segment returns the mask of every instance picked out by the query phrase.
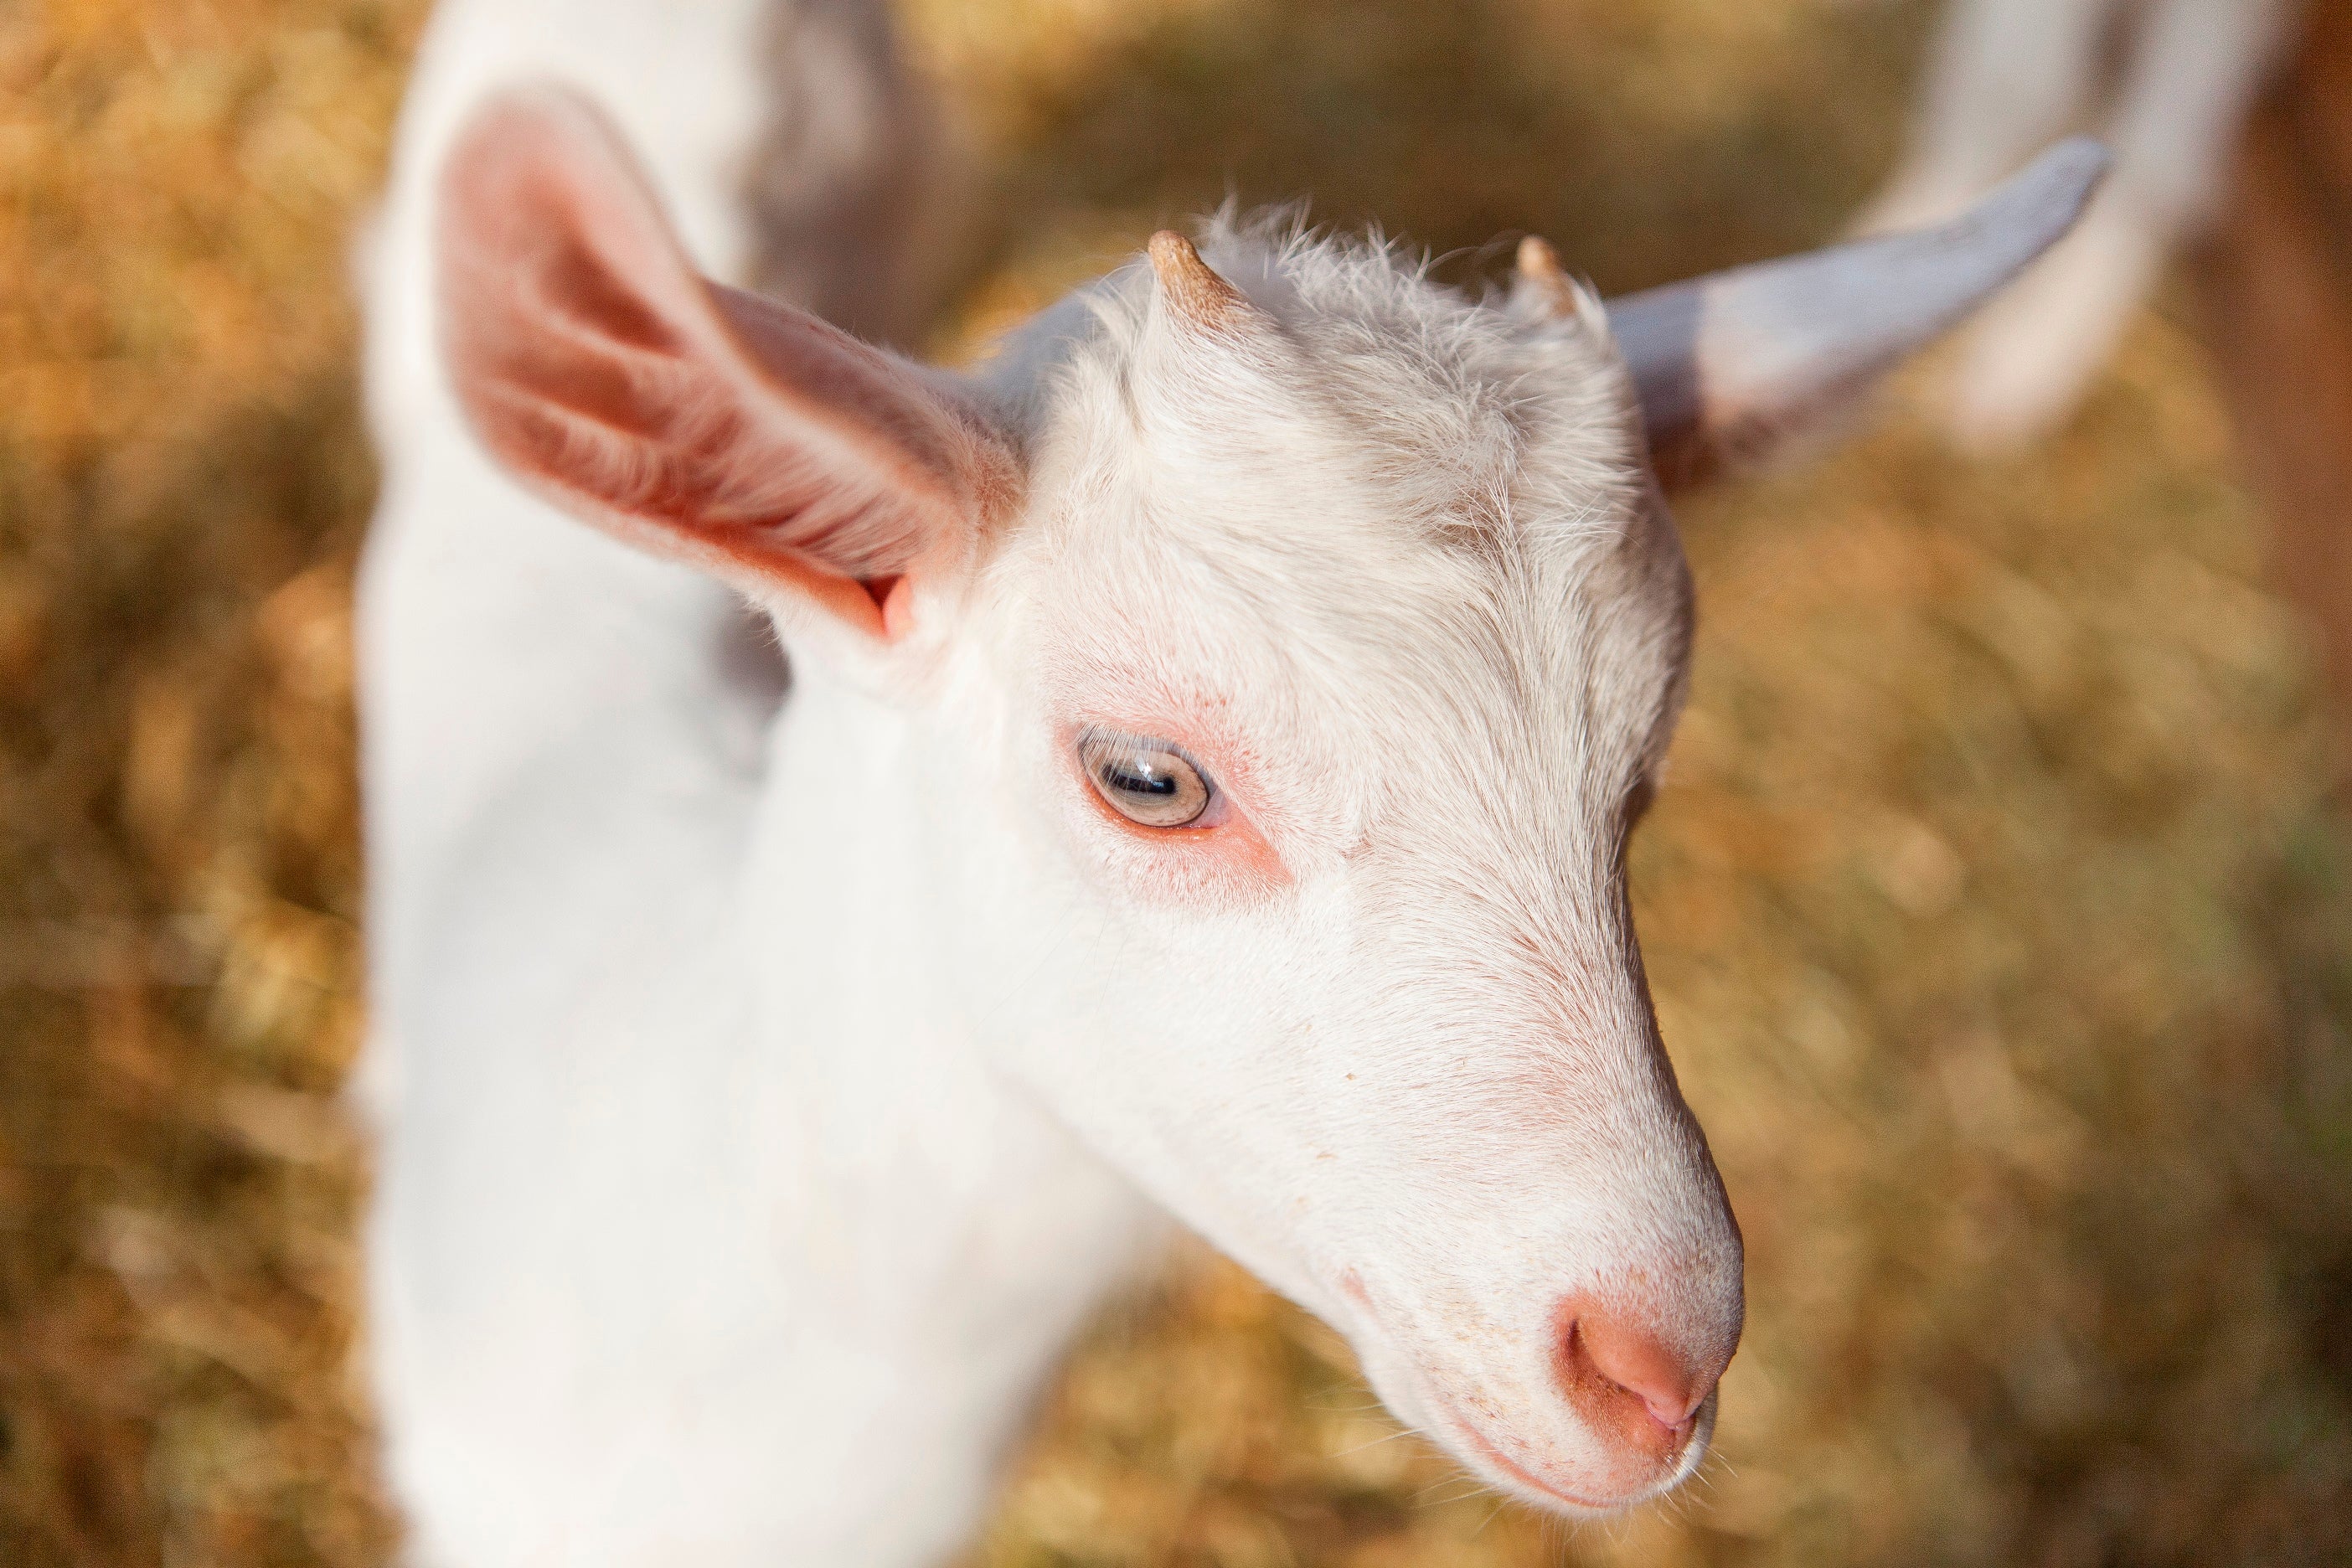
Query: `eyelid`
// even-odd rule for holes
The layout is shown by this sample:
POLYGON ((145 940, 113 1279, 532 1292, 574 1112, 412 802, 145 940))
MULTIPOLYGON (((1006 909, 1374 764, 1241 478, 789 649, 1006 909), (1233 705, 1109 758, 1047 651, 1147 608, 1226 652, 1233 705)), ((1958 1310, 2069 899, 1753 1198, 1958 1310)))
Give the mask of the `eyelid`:
MULTIPOLYGON (((1074 716, 1065 721, 1063 755, 1077 784, 1103 823, 1123 831, 1129 844, 1157 847, 1150 872, 1136 887, 1146 899, 1180 900, 1195 896, 1257 897, 1294 884, 1294 874, 1244 805, 1191 748, 1169 739, 1115 723, 1090 722, 1074 716), (1090 740, 1167 750, 1197 772, 1210 796, 1201 815, 1183 826, 1159 828, 1136 823, 1104 797, 1084 761, 1083 749, 1090 740)), ((1245 753, 1236 760, 1244 786, 1248 781, 1245 753)), ((1146 712, 1155 712, 1157 703, 1138 704, 1146 712)))
POLYGON ((1182 760, 1196 772, 1213 795, 1219 792, 1214 772, 1181 744, 1163 737, 1102 725, 1087 725, 1079 728, 1074 743, 1081 748, 1091 742, 1104 742, 1142 750, 1166 752, 1182 760))
POLYGON ((1127 826, 1148 835, 1181 837, 1224 827, 1234 813, 1233 802, 1213 772, 1187 748, 1169 739, 1107 724, 1081 724, 1071 735, 1068 752, 1103 808, 1127 826), (1086 762, 1086 752, 1095 744, 1131 750, 1165 752, 1181 761, 1197 777, 1206 795, 1199 814, 1184 823, 1161 826, 1136 822, 1105 799, 1086 762))

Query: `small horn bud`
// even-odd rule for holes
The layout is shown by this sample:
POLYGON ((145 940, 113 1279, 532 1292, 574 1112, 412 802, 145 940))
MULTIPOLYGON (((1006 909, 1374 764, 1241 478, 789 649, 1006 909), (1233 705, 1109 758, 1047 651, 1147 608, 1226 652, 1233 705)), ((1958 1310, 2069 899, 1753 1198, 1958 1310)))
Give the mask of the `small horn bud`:
POLYGON ((1522 238, 1517 251, 1517 271, 1519 278, 1531 284, 1549 289, 1564 289, 1568 279, 1555 247, 1540 236, 1530 234, 1522 238))
POLYGON ((1146 248, 1160 289, 1171 308, 1181 317, 1205 329, 1227 325, 1253 308, 1244 295, 1203 261, 1192 241, 1173 231, 1161 229, 1151 237, 1146 248))
POLYGON ((1515 292, 1522 297, 1532 296, 1545 311, 1555 318, 1573 320, 1588 328, 1605 327, 1605 309, 1592 292, 1567 273, 1555 248, 1541 237, 1530 234, 1523 238, 1517 249, 1516 262, 1517 284, 1515 292))

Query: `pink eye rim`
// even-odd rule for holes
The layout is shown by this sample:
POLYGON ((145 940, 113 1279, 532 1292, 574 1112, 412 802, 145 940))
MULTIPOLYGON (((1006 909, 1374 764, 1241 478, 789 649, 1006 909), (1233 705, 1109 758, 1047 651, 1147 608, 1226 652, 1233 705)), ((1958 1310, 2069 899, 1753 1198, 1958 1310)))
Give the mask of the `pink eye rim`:
POLYGON ((1215 826, 1223 817, 1224 796, 1209 770, 1179 743, 1160 737, 1101 725, 1081 727, 1072 740, 1073 761, 1102 805, 1125 824, 1155 834, 1196 832, 1215 826))

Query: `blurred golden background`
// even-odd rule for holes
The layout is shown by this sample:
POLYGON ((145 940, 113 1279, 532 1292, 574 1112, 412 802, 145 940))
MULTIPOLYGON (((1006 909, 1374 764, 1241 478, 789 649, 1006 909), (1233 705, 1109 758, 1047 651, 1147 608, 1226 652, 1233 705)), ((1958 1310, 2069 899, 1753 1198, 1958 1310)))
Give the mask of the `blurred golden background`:
MULTIPOLYGON (((975 1563, 994 1568, 1093 1565, 2117 1564, 2352 1563, 2352 841, 2338 822, 2338 742, 2316 699, 2315 637, 2263 587, 2264 523, 2235 480, 2229 428, 2179 297, 2167 296, 2070 429, 2024 459, 1981 468, 1945 456, 1908 403, 1830 458, 1692 498, 1681 509, 1703 605, 1694 699, 1635 866, 1636 899, 1667 1040, 1715 1146, 1750 1245, 1750 1333, 1726 1382, 1718 1458, 1683 1499, 1619 1522, 1567 1530, 1500 1505, 1380 1415, 1331 1335, 1201 1256, 1099 1328, 1046 1405, 975 1563)), ((422 0, 7 0, 0 5, 0 1563, 25 1568, 383 1563, 395 1548, 351 1364, 364 1152, 337 1104, 362 1019, 347 597, 374 477, 358 421, 346 254, 376 179, 422 0)), ((1891 164, 1932 7, 1908 0, 912 0, 907 26, 963 119, 983 216, 940 349, 950 353, 1187 210, 1311 195, 1324 222, 1381 224, 1473 281, 1531 228, 1612 291, 1825 239, 1891 164)))

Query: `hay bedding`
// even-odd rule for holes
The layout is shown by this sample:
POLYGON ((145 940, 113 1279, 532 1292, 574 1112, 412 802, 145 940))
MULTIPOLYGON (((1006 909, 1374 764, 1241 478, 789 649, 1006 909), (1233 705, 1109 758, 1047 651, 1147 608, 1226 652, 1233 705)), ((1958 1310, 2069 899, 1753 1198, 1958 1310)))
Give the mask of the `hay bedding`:
MULTIPOLYGON (((988 1564, 2111 1563, 2352 1562, 2352 857, 2328 810, 2333 746, 2313 702, 2305 636, 2260 585, 2260 526, 2234 485, 2198 350, 2151 319, 2076 428, 2029 462, 1986 472, 1948 460, 1904 416, 1827 462, 1700 499, 1685 514, 1706 608, 1694 701, 1635 877, 1667 1037, 1717 1149, 1751 1245, 1752 1331, 1727 1383, 1722 1458, 1685 1500, 1627 1522, 1567 1533, 1498 1507, 1378 1415, 1328 1334, 1204 1258, 1105 1324, 1051 1398, 979 1558, 988 1564)), ((365 1407, 349 1381, 361 1152, 332 1103, 359 1028, 347 588, 373 477, 356 427, 341 237, 375 175, 417 6, 340 0, 24 0, 0 11, 0 1562, 17 1565, 376 1563, 396 1539, 371 1479, 365 1407)), ((1811 0, 1506 0, 1473 6, 1214 0, 923 0, 917 29, 965 101, 1003 225, 970 265, 963 340, 1233 179, 1248 198, 1318 191, 1337 220, 1373 216, 1440 247, 1539 226, 1612 288, 1817 238, 1885 161, 1920 7, 1811 0)))

